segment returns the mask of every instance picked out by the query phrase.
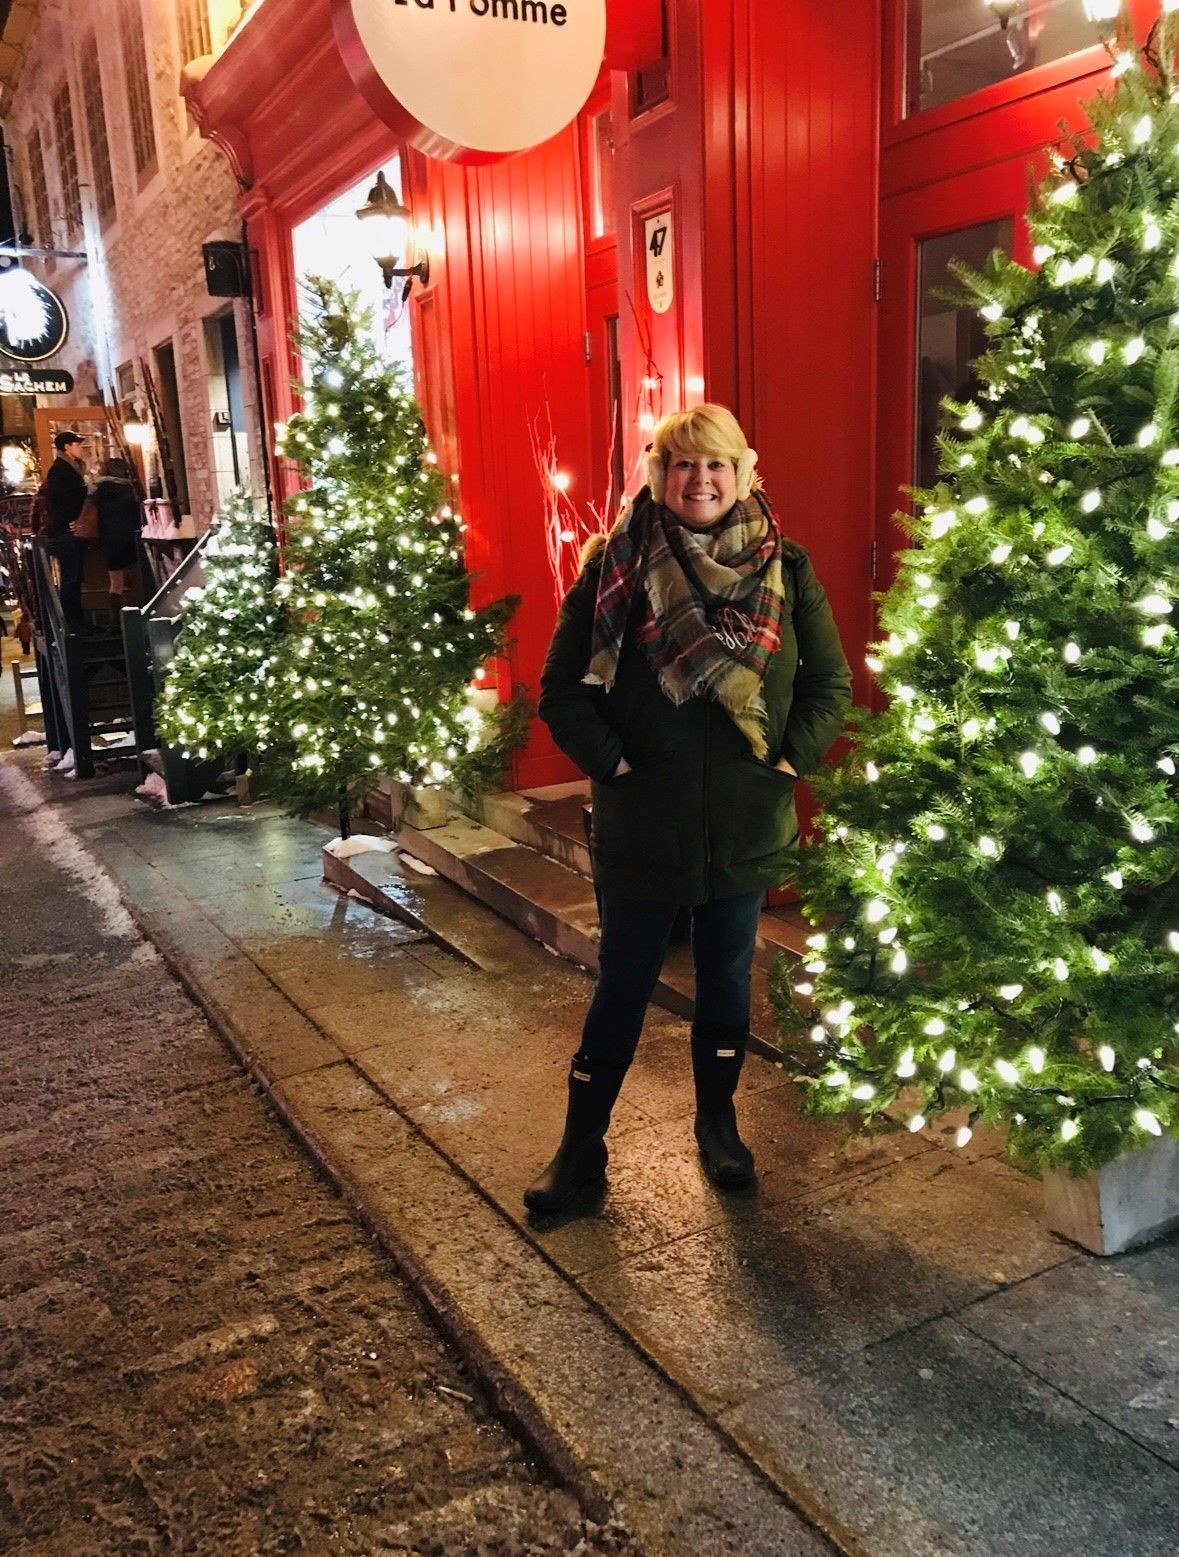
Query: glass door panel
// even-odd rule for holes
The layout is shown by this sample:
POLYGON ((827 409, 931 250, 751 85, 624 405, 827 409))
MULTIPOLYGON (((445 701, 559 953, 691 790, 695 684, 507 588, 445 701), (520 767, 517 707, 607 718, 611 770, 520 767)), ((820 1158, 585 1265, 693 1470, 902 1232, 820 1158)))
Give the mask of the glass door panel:
POLYGON ((1009 216, 919 241, 917 256, 917 331, 915 373, 913 481, 920 487, 930 486, 937 480, 938 456, 936 439, 944 423, 943 398, 968 399, 977 387, 972 364, 987 346, 984 323, 975 308, 960 306, 946 297, 947 292, 960 290, 950 265, 958 260, 980 270, 995 249, 1011 254, 1014 221, 1009 216))
POLYGON ((1095 46, 1100 34, 1087 15, 1084 0, 910 0, 907 9, 905 115, 920 113, 958 99, 1033 68, 1095 46))
POLYGON ((932 483, 936 472, 936 437, 942 418, 940 403, 944 397, 969 398, 973 383, 971 364, 986 344, 980 321, 972 311, 949 302, 943 294, 957 286, 948 266, 956 257, 979 269, 995 247, 1030 265, 1024 210, 1027 202, 1027 165, 1022 156, 886 198, 881 205, 881 295, 878 342, 878 404, 876 466, 875 588, 885 588, 893 578, 895 553, 909 543, 893 516, 909 506, 908 487, 932 483))

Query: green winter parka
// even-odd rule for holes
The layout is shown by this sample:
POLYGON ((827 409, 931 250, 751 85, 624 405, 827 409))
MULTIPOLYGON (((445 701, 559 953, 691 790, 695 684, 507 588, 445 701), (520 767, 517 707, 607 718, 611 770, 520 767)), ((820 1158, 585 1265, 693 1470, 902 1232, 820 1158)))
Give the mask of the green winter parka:
POLYGON ((677 706, 664 694, 631 626, 624 637, 613 688, 588 685, 582 680, 589 662, 602 554, 589 561, 564 598, 542 675, 539 713, 561 750, 592 780, 593 814, 591 846, 595 880, 605 893, 689 905, 778 885, 789 875, 791 855, 799 833, 794 801, 795 779, 774 766, 784 756, 802 777, 815 770, 842 729, 850 704, 851 674, 826 597, 804 550, 784 539, 783 578, 787 597, 781 644, 764 682, 768 759, 759 760, 719 703, 696 696, 677 706), (617 778, 610 777, 623 755, 634 771, 617 778))

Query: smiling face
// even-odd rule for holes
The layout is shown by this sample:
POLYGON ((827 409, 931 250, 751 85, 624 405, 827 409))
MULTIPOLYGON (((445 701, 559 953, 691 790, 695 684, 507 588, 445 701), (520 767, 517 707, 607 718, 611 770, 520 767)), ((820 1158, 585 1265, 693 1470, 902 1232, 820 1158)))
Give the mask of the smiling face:
POLYGON ((694 529, 709 528, 727 515, 737 502, 736 473, 733 461, 722 456, 678 454, 672 451, 666 471, 665 507, 687 526, 694 529))

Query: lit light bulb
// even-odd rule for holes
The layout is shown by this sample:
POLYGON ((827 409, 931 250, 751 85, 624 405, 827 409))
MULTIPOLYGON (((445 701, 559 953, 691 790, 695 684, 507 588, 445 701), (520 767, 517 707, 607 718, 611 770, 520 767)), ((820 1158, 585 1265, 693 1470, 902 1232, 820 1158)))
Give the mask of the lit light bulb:
POLYGON ((938 1061, 938 1068, 943 1074, 947 1074, 954 1066, 956 1062, 956 1051, 952 1048, 943 1052, 938 1061))
POLYGON ((999 992, 1002 998, 1008 1001, 1012 1001, 1016 999, 1023 990, 1023 985, 1019 983, 1011 983, 1001 986, 999 992))
POLYGON ((912 1047, 908 1047, 903 1052, 898 1062, 896 1069, 897 1076, 903 1079, 911 1077, 916 1073, 915 1052, 912 1047))
POLYGON ((1082 766, 1089 766, 1096 762, 1098 754, 1092 746, 1087 745, 1079 748, 1076 754, 1077 760, 1082 766))
POLYGON ((1135 1122, 1143 1131, 1160 1138, 1162 1134, 1162 1127, 1157 1117, 1150 1109, 1141 1108, 1136 1110, 1133 1116, 1135 1122))
POLYGON ((1098 1055, 1099 1061, 1103 1069, 1107 1072, 1113 1072, 1116 1062, 1116 1055, 1114 1050, 1108 1045, 1102 1045, 1098 1051, 1098 1055))
POLYGON ((928 1036, 934 1037, 943 1035, 946 1030, 946 1025, 943 1019, 939 1017, 933 1017, 926 1022, 922 1031, 928 1036))
POLYGON ((959 1073, 958 1080, 960 1088, 965 1092, 972 1093, 978 1089, 979 1081, 974 1071, 968 1068, 964 1068, 959 1073))
POLYGON ((995 1070, 1002 1080, 1010 1085, 1018 1084, 1019 1074, 1016 1068, 1009 1060, 1000 1059, 995 1062, 995 1070))
POLYGON ((1068 1142, 1074 1139, 1079 1132, 1079 1126, 1076 1120, 1072 1117, 1068 1117, 1062 1121, 1060 1129, 1060 1134, 1063 1141, 1068 1142))
POLYGON ((963 1148, 969 1143, 973 1136, 973 1131, 969 1126, 963 1125, 957 1131, 955 1137, 955 1144, 959 1149, 963 1148))
POLYGON ((1081 439, 1089 432, 1091 425, 1089 417, 1080 417, 1073 421, 1068 430, 1070 438, 1077 440, 1081 439))
POLYGON ((1044 1069, 1046 1058, 1044 1050, 1037 1046, 1031 1046, 1028 1051, 1028 1063, 1031 1070, 1036 1074, 1041 1074, 1044 1069))
POLYGON ((1060 566, 1072 555, 1073 545, 1065 543, 1054 548, 1047 554, 1047 562, 1052 566, 1060 566))
POLYGON ((1069 642, 1064 647, 1062 651, 1063 657, 1068 664, 1076 664, 1081 658, 1081 648, 1074 642, 1069 642))

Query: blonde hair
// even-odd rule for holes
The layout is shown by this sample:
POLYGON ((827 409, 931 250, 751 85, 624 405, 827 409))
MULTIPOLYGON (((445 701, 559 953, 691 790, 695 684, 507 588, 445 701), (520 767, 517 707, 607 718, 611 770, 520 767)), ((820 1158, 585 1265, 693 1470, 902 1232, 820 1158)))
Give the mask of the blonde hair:
POLYGON ((749 447, 744 433, 732 412, 720 404, 704 404, 665 416, 656 427, 647 461, 648 484, 656 501, 662 501, 665 489, 666 473, 673 455, 682 456, 730 459, 733 463, 737 478, 737 497, 746 500, 755 484, 756 451, 749 447))

